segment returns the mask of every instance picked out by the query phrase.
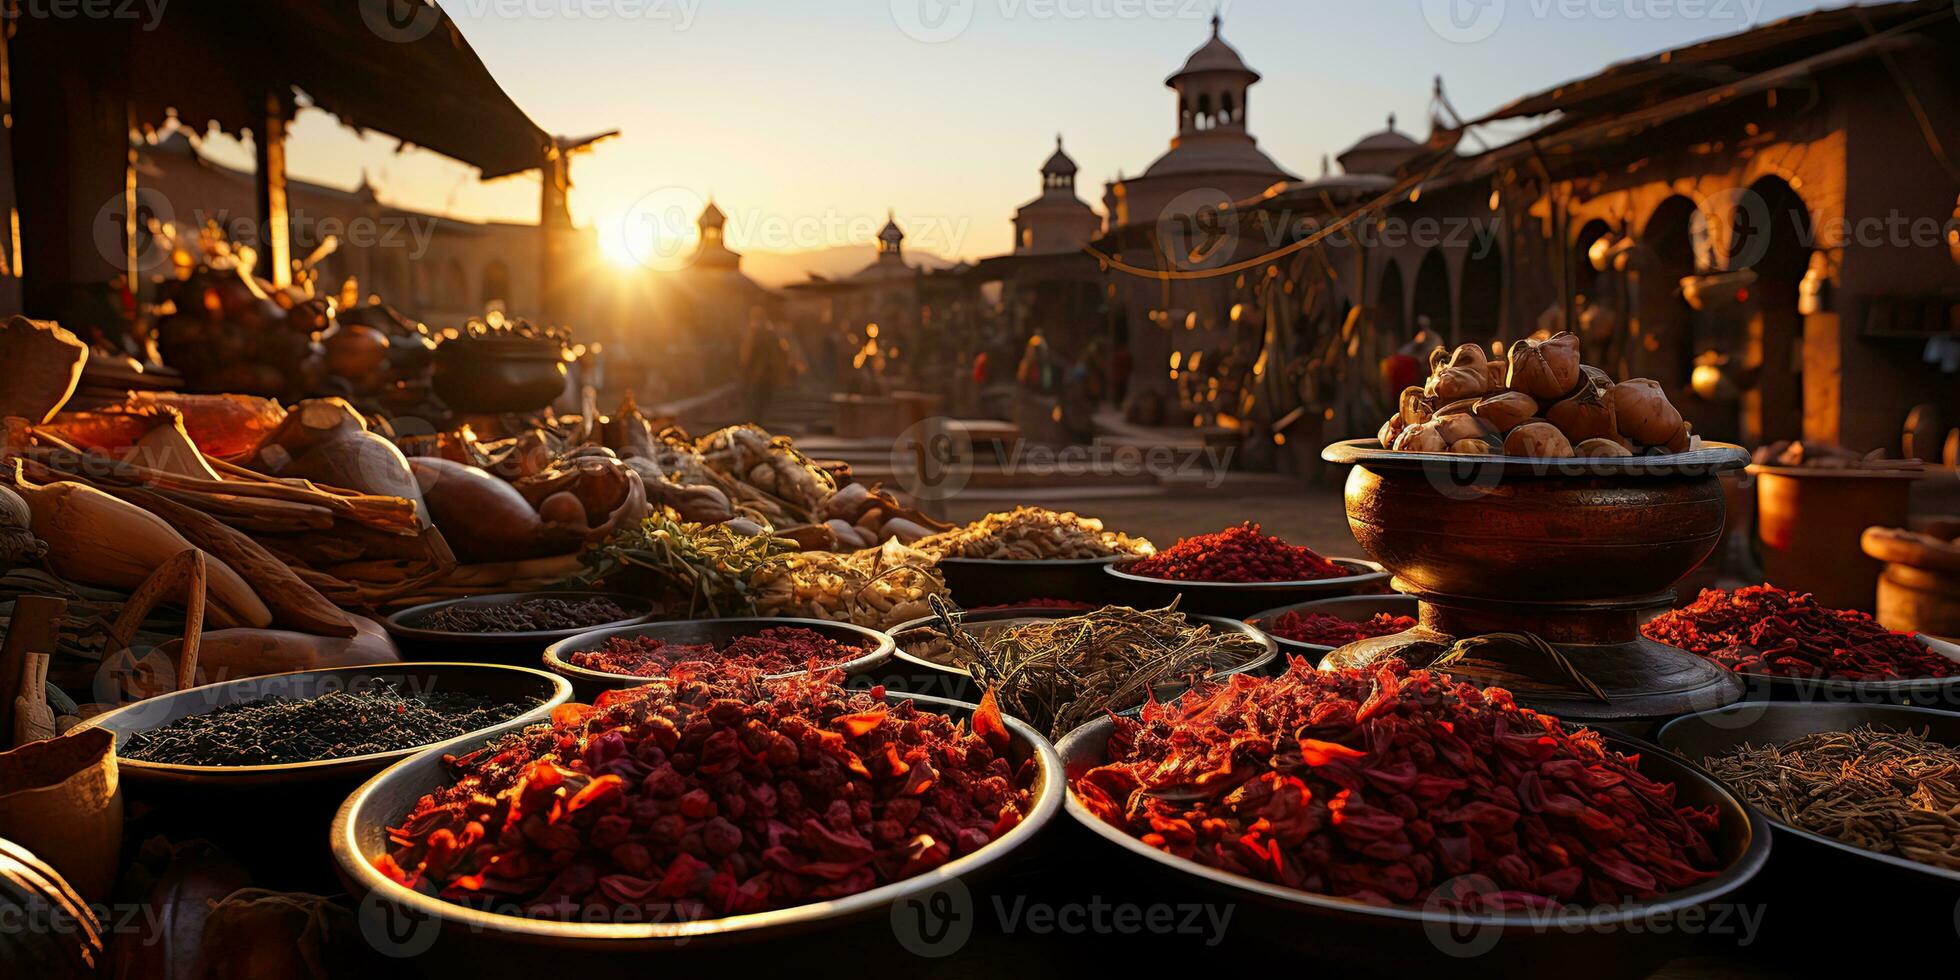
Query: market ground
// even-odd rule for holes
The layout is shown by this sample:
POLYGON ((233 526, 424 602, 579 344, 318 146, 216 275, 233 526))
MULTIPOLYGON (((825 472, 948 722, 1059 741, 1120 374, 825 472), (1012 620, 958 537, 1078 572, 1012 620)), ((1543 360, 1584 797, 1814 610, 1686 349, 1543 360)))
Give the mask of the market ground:
MULTIPOLYGON (((1291 543, 1304 544, 1325 554, 1363 557, 1347 526, 1341 491, 1337 486, 1302 486, 1288 491, 1263 490, 1251 493, 1195 488, 1148 496, 1088 496, 1070 493, 1045 493, 1030 489, 1018 502, 1102 519, 1107 528, 1148 538, 1162 548, 1183 537, 1210 532, 1248 520, 1259 523, 1265 531, 1291 543)), ((947 519, 964 523, 994 511, 1011 509, 1012 503, 1001 499, 957 497, 948 502, 947 519)))

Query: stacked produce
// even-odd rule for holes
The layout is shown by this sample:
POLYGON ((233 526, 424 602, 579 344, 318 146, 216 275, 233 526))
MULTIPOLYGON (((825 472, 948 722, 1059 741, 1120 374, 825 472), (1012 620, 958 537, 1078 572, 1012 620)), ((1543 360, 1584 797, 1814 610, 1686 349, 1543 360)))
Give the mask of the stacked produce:
POLYGON ((1175 545, 1127 565, 1125 571, 1140 576, 1181 581, 1224 583, 1266 583, 1304 581, 1348 576, 1352 572, 1305 546, 1293 545, 1262 533, 1258 524, 1247 522, 1218 532, 1180 539, 1175 545))
POLYGON ((1399 633, 1416 628, 1417 622, 1412 616, 1378 613, 1366 620, 1357 622, 1333 614, 1289 611, 1277 617, 1257 623, 1259 627, 1274 636, 1303 643, 1337 648, 1366 639, 1399 633))
POLYGON ((1929 740, 1924 733, 1899 732, 1867 725, 1851 731, 1811 734, 1776 746, 1743 746, 1728 754, 1703 760, 1704 768, 1731 786, 1744 801, 1784 823, 1878 853, 1894 855, 1934 867, 1960 872, 1960 749, 1929 740))
POLYGON ((270 696, 228 705, 130 736, 119 751, 123 758, 154 763, 199 766, 259 766, 311 762, 410 749, 432 744, 505 722, 539 705, 536 699, 505 703, 465 692, 435 692, 409 697, 387 683, 302 698, 270 696))
POLYGON ((1708 836, 1716 827, 1716 813, 1675 805, 1673 785, 1650 780, 1637 769, 1637 759, 1612 751, 1590 730, 1568 731, 1554 718, 1517 707, 1502 689, 1480 690, 1391 660, 1375 671, 1320 672, 1299 661, 1276 680, 1244 676, 1192 693, 1175 706, 1149 705, 1139 720, 1117 717, 1105 764, 1072 780, 1077 799, 1103 820, 1168 853, 1229 872, 1288 887, 1380 905, 1425 905, 1476 913, 1648 900, 1711 878, 1717 861, 1708 836), (1489 888, 1458 887, 1481 878, 1489 888))
POLYGON ((1076 616, 1024 623, 978 638, 959 625, 950 609, 939 610, 949 644, 942 649, 946 663, 964 669, 1010 713, 1056 738, 1106 713, 1134 708, 1152 697, 1160 686, 1196 682, 1217 673, 1244 667, 1266 652, 1266 644, 1252 636, 1190 621, 1174 607, 1142 611, 1113 605, 1076 616))
POLYGON ((372 858, 377 869, 407 887, 475 908, 568 921, 672 922, 757 912, 844 897, 928 871, 1006 834, 1029 812, 1032 767, 1015 767, 1006 755, 1011 739, 991 704, 983 705, 971 729, 905 703, 887 704, 881 688, 854 693, 821 676, 765 681, 737 672, 696 675, 602 695, 595 705, 563 708, 550 725, 533 727, 452 762, 457 784, 423 797, 391 834, 395 849, 372 858))
POLYGON ((731 524, 709 525, 683 524, 655 516, 617 536, 589 556, 592 578, 657 598, 673 616, 687 618, 723 618, 755 615, 823 619, 881 629, 929 614, 928 598, 946 594, 945 584, 927 555, 893 541, 855 553, 799 552, 792 541, 762 533, 748 533, 731 524))
POLYGON ((1380 445, 1400 451, 1551 458, 1658 455, 1691 451, 1697 439, 1658 383, 1646 378, 1616 382, 1602 370, 1582 363, 1579 337, 1562 331, 1546 340, 1525 340, 1511 346, 1506 360, 1490 360, 1481 346, 1466 343, 1452 351, 1438 348, 1431 355, 1431 374, 1424 385, 1403 391, 1398 412, 1381 427, 1380 445))
POLYGON ((1155 549, 1149 541, 1106 530, 1100 520, 1023 505, 1010 512, 990 514, 964 526, 916 541, 917 548, 939 558, 999 560, 1079 560, 1150 554, 1155 549))
POLYGON ((773 675, 814 668, 835 666, 865 654, 863 647, 846 644, 803 627, 777 627, 738 637, 718 648, 713 643, 682 643, 651 636, 612 637, 600 649, 570 653, 565 659, 574 666, 605 673, 641 677, 667 677, 683 670, 735 668, 773 675))
POLYGON ((630 613, 613 600, 602 597, 575 599, 537 597, 492 605, 472 604, 449 606, 433 611, 414 624, 419 629, 443 632, 482 634, 545 632, 592 628, 633 618, 630 613))
POLYGON ((1763 585, 1734 590, 1706 589, 1691 605, 1662 614, 1641 628, 1646 637, 1701 655, 1733 671, 1786 677, 1861 682, 1960 676, 1960 663, 1934 653, 1910 634, 1887 630, 1864 612, 1824 608, 1811 596, 1763 585))

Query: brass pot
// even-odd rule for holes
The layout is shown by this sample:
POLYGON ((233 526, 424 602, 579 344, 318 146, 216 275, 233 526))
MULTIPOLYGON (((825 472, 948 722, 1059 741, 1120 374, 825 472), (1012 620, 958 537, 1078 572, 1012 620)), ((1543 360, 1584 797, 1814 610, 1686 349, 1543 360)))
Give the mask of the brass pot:
POLYGON ((1394 574, 1404 590, 1474 599, 1551 602, 1621 599, 1662 593, 1704 562, 1722 538, 1725 506, 1719 473, 1745 466, 1748 456, 1738 447, 1719 445, 1698 452, 1667 457, 1547 460, 1403 453, 1373 448, 1373 439, 1330 445, 1324 456, 1329 462, 1354 464, 1345 491, 1351 531, 1365 550, 1394 574))

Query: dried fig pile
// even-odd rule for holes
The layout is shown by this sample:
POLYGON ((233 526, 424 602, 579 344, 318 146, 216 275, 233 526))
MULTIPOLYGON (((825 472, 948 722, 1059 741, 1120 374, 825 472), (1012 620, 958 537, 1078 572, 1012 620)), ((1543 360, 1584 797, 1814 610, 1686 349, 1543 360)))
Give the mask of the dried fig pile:
POLYGON ((1380 429, 1381 446, 1398 451, 1543 458, 1620 457, 1682 453, 1692 449, 1699 441, 1657 382, 1644 378, 1615 382, 1604 370, 1582 363, 1580 339, 1567 331, 1545 339, 1520 341, 1509 348, 1507 358, 1493 361, 1481 346, 1467 343, 1452 350, 1438 348, 1430 357, 1431 373, 1424 385, 1403 390, 1397 411, 1380 429))

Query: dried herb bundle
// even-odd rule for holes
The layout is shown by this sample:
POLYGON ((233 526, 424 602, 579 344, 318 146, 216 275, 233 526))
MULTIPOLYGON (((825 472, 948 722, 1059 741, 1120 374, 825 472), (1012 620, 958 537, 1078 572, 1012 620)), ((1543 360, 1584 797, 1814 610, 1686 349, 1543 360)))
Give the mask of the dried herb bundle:
POLYGON ((720 618, 753 615, 755 607, 749 584, 752 573, 771 560, 798 550, 793 542, 763 534, 747 534, 725 525, 681 524, 663 516, 655 516, 613 537, 587 559, 594 566, 587 580, 610 580, 617 576, 629 579, 639 573, 651 581, 652 588, 644 591, 663 602, 671 613, 685 612, 685 618, 720 618))
POLYGON ((1784 823, 1864 849, 1950 870, 1960 870, 1960 749, 1928 740, 1925 733, 1900 732, 1868 725, 1849 732, 1813 734, 1774 746, 1745 745, 1728 755, 1704 759, 1704 767, 1735 789, 1745 801, 1784 823))
POLYGON ((1152 554, 1155 548, 1148 540, 1106 530, 1100 520, 1025 505, 1009 512, 991 514, 958 528, 915 541, 916 547, 937 557, 1000 560, 1081 560, 1116 556, 1152 554))
POLYGON ((1111 606, 1077 616, 1033 622, 1003 630, 983 642, 959 625, 959 613, 937 598, 932 603, 950 640, 950 661, 968 671, 982 688, 991 689, 1004 710, 1057 738, 1109 711, 1122 711, 1143 704, 1159 685, 1206 678, 1215 672, 1241 667, 1265 652, 1262 641, 1241 633, 1227 633, 1190 621, 1172 605, 1155 611, 1111 606))

